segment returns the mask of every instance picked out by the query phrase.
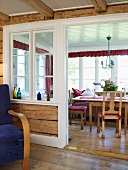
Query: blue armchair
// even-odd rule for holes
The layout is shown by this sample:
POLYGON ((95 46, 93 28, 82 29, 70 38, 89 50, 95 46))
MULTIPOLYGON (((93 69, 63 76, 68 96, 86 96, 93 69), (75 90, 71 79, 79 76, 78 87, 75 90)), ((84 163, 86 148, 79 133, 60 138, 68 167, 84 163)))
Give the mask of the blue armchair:
POLYGON ((28 170, 29 168, 29 164, 30 146, 30 134, 29 125, 27 119, 24 114, 13 112, 15 111, 11 110, 11 104, 10 99, 9 86, 6 84, 1 84, 0 87, 0 164, 3 164, 16 161, 17 160, 22 160, 22 170, 28 170), (19 130, 16 126, 13 125, 13 120, 12 116, 16 116, 19 117, 22 123, 23 129, 23 131, 19 130))

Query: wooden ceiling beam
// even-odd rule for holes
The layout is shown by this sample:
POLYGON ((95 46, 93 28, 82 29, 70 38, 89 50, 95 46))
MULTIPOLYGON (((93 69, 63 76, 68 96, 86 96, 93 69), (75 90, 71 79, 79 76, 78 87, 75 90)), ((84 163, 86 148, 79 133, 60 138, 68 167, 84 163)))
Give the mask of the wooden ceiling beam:
POLYGON ((92 0, 92 2, 96 11, 96 12, 100 13, 101 12, 105 12, 107 9, 107 5, 106 0, 92 0))
POLYGON ((0 20, 4 20, 8 21, 9 20, 9 16, 8 15, 3 13, 4 12, 0 12, 0 20))
POLYGON ((36 11, 43 15, 45 17, 53 17, 53 10, 46 5, 45 3, 40 0, 19 0, 23 2, 24 2, 24 3, 32 8, 36 11))

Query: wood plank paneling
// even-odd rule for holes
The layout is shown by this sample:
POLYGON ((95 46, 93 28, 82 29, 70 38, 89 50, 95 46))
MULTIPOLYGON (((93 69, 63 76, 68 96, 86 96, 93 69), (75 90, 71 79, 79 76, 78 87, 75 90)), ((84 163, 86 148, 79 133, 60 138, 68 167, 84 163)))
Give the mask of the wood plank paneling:
POLYGON ((28 117, 27 118, 37 119, 48 120, 58 120, 58 110, 57 108, 52 106, 48 106, 38 105, 38 108, 37 105, 23 105, 23 110, 24 114, 28 117))
MULTIPOLYGON (((30 126, 30 129, 31 133, 35 134, 46 135, 46 134, 51 136, 52 135, 58 135, 58 107, 54 106, 35 105, 33 104, 20 104, 12 103, 12 110, 16 111, 17 112, 23 113, 27 118, 30 126)), ((20 120, 16 118, 13 119, 15 125, 21 129, 22 129, 22 126, 20 120)))
POLYGON ((101 15, 112 14, 123 13, 127 13, 128 11, 128 4, 121 4, 123 5, 118 5, 108 6, 107 11, 105 12, 100 13, 96 12, 94 8, 80 9, 74 10, 62 11, 58 11, 54 12, 54 19, 58 19, 71 18, 83 17, 88 16, 94 16, 101 15))
POLYGON ((9 16, 6 14, 0 11, 0 20, 9 20, 9 16))
POLYGON ((29 119, 29 122, 31 131, 36 132, 46 133, 51 134, 56 134, 57 136, 58 132, 58 122, 57 121, 53 121, 41 120, 29 119))
POLYGON ((0 63, 3 63, 3 56, 4 55, 0 54, 0 63))
POLYGON ((0 54, 4 53, 3 52, 3 43, 4 42, 0 41, 0 54))
POLYGON ((14 110, 14 111, 19 113, 23 113, 23 104, 17 104, 13 103, 12 106, 12 110, 14 110))
POLYGON ((4 64, 0 63, 0 77, 4 76, 3 75, 3 65, 4 64))
MULTIPOLYGON (((17 24, 30 22, 39 21, 46 20, 46 19, 45 17, 40 14, 29 14, 25 15, 13 16, 11 16, 9 21, 0 21, 0 26, 8 25, 17 24)), ((51 18, 47 18, 48 19, 49 19, 51 18)))
POLYGON ((4 31, 0 30, 0 41, 3 41, 3 32, 4 31))

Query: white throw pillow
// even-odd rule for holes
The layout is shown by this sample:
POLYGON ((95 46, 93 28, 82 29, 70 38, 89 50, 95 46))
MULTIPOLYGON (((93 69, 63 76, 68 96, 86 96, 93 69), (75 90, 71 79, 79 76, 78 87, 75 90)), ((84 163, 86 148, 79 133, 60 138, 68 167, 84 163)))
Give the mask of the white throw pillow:
MULTIPOLYGON (((88 88, 80 95, 83 96, 94 96, 94 92, 88 88)), ((96 96, 97 96, 97 95, 96 94, 96 96)))

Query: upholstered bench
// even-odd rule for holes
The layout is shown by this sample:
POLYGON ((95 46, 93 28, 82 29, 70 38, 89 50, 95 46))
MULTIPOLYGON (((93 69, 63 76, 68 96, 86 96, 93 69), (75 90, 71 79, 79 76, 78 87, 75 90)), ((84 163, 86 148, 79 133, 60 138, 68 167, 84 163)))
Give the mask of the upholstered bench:
POLYGON ((72 118, 73 114, 80 114, 81 118, 81 129, 83 129, 84 125, 85 123, 86 125, 86 112, 87 106, 69 106, 69 123, 71 126, 72 122, 72 118))

